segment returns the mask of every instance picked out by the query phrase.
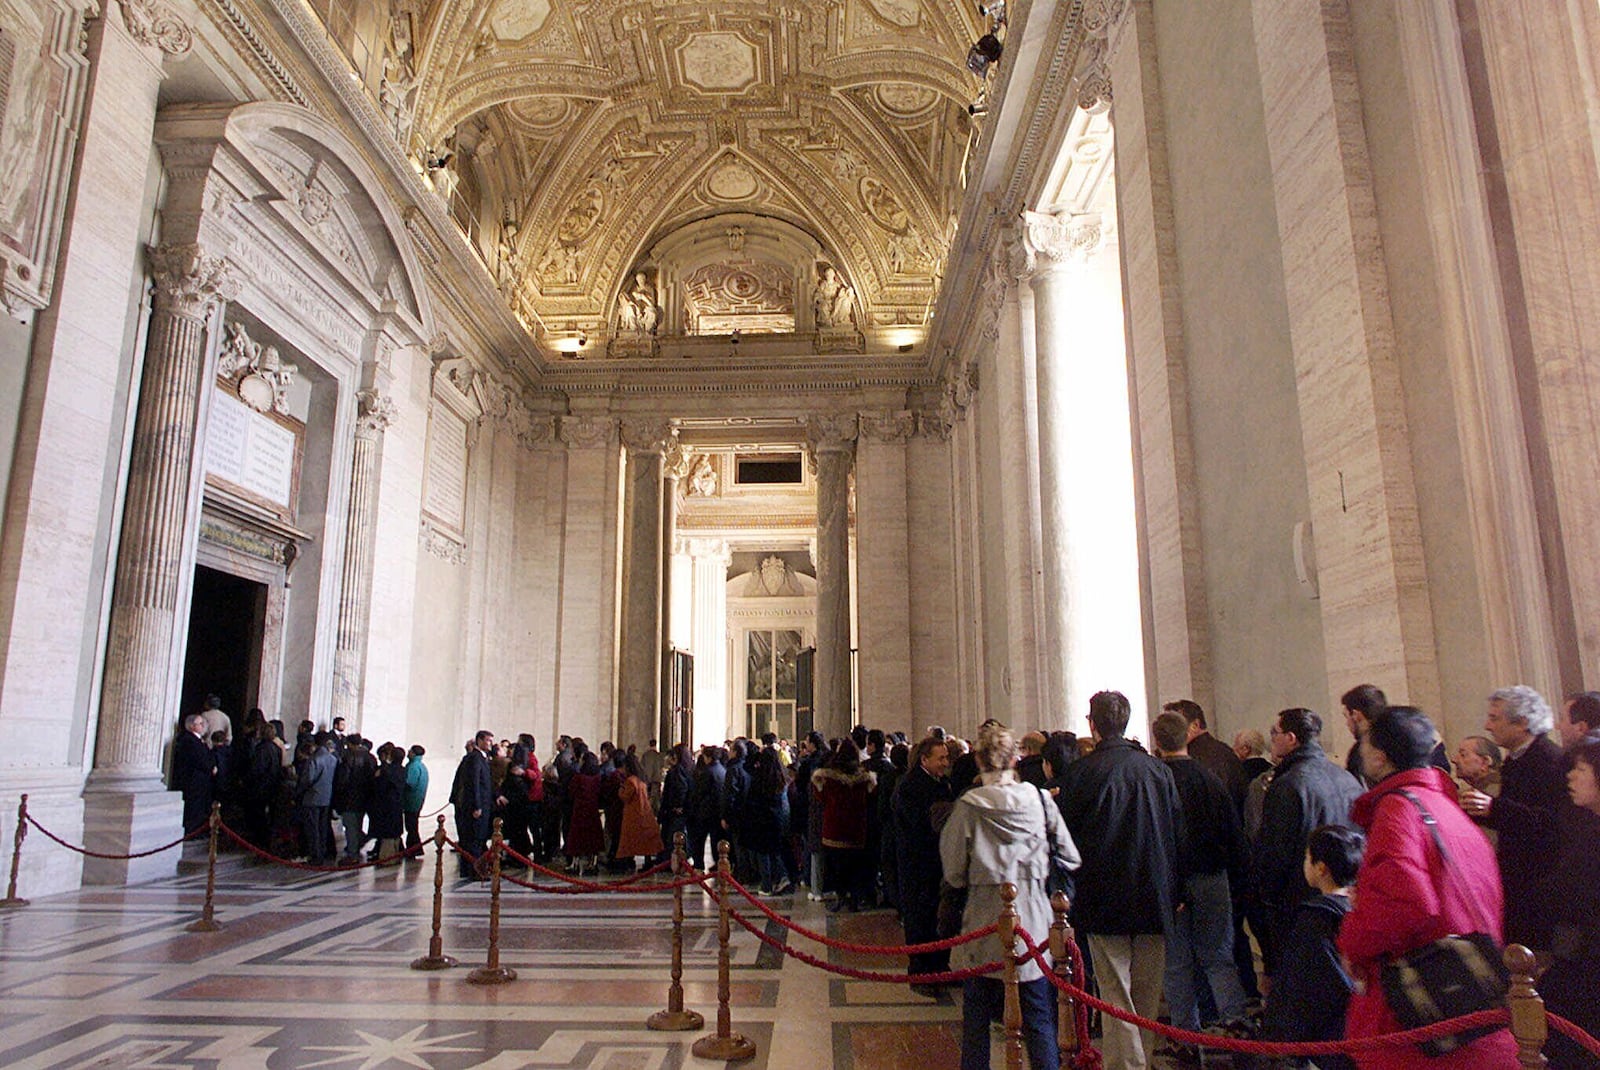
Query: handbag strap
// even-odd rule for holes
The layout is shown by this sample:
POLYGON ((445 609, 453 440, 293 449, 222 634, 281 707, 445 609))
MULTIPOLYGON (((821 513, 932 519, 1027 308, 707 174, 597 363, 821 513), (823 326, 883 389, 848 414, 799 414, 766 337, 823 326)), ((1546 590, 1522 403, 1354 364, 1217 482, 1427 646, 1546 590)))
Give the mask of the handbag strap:
POLYGON ((1049 857, 1047 861, 1053 866, 1053 860, 1056 853, 1056 845, 1048 814, 1045 810, 1046 802, 1046 795, 1043 788, 1036 786, 1041 806, 1041 816, 1044 826, 1047 842, 1049 846, 1049 857))
MULTIPOLYGON (((1444 864, 1455 876, 1457 886, 1461 884, 1462 876, 1453 858, 1446 847, 1437 826, 1437 821, 1416 795, 1407 789, 1401 788, 1386 794, 1398 794, 1410 802, 1417 810, 1444 864)), ((1459 888, 1461 896, 1467 903, 1470 911, 1478 916, 1483 932, 1492 934, 1492 926, 1486 923, 1474 898, 1466 893, 1464 888, 1459 888)), ((1444 893, 1441 886, 1441 898, 1444 893)))

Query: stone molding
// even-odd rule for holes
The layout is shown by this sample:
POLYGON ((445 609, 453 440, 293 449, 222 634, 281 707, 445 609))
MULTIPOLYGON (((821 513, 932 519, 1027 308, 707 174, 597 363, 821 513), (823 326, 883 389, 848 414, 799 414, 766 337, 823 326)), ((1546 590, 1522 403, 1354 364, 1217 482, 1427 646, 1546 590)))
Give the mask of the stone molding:
POLYGON ((467 546, 435 526, 428 519, 423 519, 420 524, 420 540, 427 551, 431 554, 450 564, 463 566, 467 560, 467 546))
POLYGON ((619 421, 621 443, 631 453, 664 454, 673 439, 671 421, 663 417, 648 417, 626 416, 619 421))
POLYGON ((169 56, 183 56, 191 51, 193 44, 193 33, 189 26, 168 7, 157 0, 120 0, 124 25, 131 37, 144 46, 157 48, 169 56))
POLYGON ((1046 213, 1027 211, 1022 214, 1023 223, 1022 240, 1034 273, 1061 266, 1086 264, 1104 245, 1102 213, 1096 212, 1059 216, 1046 213))
POLYGON ((150 268, 154 277, 156 306, 175 314, 203 320, 218 303, 236 300, 242 287, 238 273, 224 257, 208 252, 200 245, 192 243, 149 247, 150 268))
POLYGON ((357 392, 357 432, 375 435, 380 434, 392 425, 397 416, 397 406, 391 397, 376 390, 368 389, 357 392))
POLYGON ((915 433, 917 425, 917 415, 911 410, 893 411, 869 411, 858 414, 858 434, 860 439, 886 444, 904 443, 915 433))

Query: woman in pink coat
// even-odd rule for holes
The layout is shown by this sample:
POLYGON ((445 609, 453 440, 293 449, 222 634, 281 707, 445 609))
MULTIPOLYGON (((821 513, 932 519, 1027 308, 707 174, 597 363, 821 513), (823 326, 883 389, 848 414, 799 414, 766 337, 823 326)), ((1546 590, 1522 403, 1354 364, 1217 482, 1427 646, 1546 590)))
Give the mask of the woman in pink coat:
MULTIPOLYGON (((1377 785, 1355 802, 1351 818, 1368 833, 1367 851, 1356 880, 1355 905, 1343 921, 1337 944, 1363 988, 1351 997, 1347 1015, 1348 1039, 1397 1032, 1401 1028, 1384 999, 1379 972, 1386 961, 1448 935, 1483 931, 1503 941, 1503 896, 1494 852, 1481 832, 1458 806, 1456 790, 1446 774, 1428 764, 1435 737, 1433 725, 1419 709, 1393 706, 1374 721, 1360 744, 1365 775, 1377 785), (1450 861, 1442 859, 1416 803, 1433 817, 1450 861)), ((1416 1045, 1388 1046, 1355 1055, 1360 1070, 1486 1070, 1517 1065, 1515 1042, 1503 1028, 1445 1055, 1429 1058, 1416 1045)))

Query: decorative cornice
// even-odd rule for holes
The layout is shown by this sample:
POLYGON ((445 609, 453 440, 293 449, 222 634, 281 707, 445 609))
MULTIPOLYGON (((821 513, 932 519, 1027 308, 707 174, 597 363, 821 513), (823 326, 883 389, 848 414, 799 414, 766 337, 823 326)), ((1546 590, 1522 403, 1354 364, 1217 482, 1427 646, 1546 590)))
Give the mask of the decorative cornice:
POLYGON ((310 110, 312 106, 310 100, 292 74, 277 57, 233 0, 208 0, 221 14, 228 25, 243 43, 269 81, 276 85, 280 97, 310 110))
POLYGON ((193 33, 189 26, 165 5, 155 0, 120 0, 124 25, 132 38, 144 46, 157 48, 165 54, 176 56, 186 55, 193 47, 193 33))
POLYGON ((237 273, 224 257, 207 252, 197 243, 148 247, 150 266, 154 278, 156 306, 174 314, 200 319, 205 318, 217 303, 235 300, 241 291, 241 283, 237 273))

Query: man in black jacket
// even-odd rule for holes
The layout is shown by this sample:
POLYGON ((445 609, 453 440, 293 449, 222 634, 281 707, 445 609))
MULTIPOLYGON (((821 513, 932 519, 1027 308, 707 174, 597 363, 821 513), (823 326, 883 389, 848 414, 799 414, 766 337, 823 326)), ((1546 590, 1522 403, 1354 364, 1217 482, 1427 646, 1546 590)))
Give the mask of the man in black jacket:
POLYGON ((1363 791, 1361 782, 1329 758, 1320 745, 1321 717, 1307 708, 1291 708, 1280 711, 1271 730, 1271 750, 1278 764, 1263 803, 1261 823, 1253 847, 1253 872, 1256 894, 1268 918, 1262 953, 1269 977, 1275 970, 1274 952, 1292 922, 1296 907, 1313 894, 1302 873, 1306 839, 1313 829, 1323 825, 1352 826, 1350 808, 1363 791))
POLYGON ((1189 724, 1181 712, 1169 710, 1158 717, 1151 728, 1155 750, 1173 775, 1183 812, 1183 832, 1179 850, 1185 872, 1184 907, 1179 911, 1166 948, 1165 988, 1173 1025, 1194 1031, 1202 1026, 1196 984, 1197 973, 1209 987, 1220 1022, 1240 1022, 1245 1016, 1246 997, 1233 961, 1232 887, 1236 887, 1246 873, 1248 852, 1238 811, 1220 779, 1187 753, 1189 724))
MULTIPOLYGON (((945 778, 951 762, 944 742, 928 737, 919 742, 911 760, 911 768, 895 787, 891 807, 901 910, 906 942, 911 945, 937 940, 937 915, 942 875, 939 850, 939 831, 933 820, 936 804, 952 802, 953 794, 945 778)), ((948 969, 949 951, 912 954, 908 973, 913 976, 943 972, 948 969)), ((911 989, 919 995, 937 995, 936 989, 914 982, 911 989)))
MULTIPOLYGON (((481 859, 490 835, 495 802, 488 756, 494 745, 493 733, 481 729, 475 736, 472 746, 463 757, 454 781, 451 801, 455 809, 458 839, 464 850, 481 859)), ((470 860, 464 857, 460 861, 460 876, 466 880, 477 876, 470 860)))
POLYGON ((1501 790, 1497 799, 1475 789, 1461 792, 1462 809, 1498 833, 1496 848, 1505 899, 1505 935, 1508 943, 1519 943, 1539 951, 1550 947, 1549 912, 1540 895, 1540 887, 1559 859, 1558 814, 1567 802, 1566 763, 1560 747, 1547 734, 1553 727, 1553 712, 1542 696, 1532 688, 1522 685, 1496 690, 1489 698, 1485 729, 1506 754, 1501 767, 1501 790))
POLYGON ((1236 809, 1242 814, 1248 783, 1242 761, 1232 748, 1210 733, 1203 708, 1191 699, 1180 699, 1164 704, 1162 712, 1175 712, 1185 717, 1187 725, 1187 737, 1186 752, 1189 757, 1214 774, 1223 784, 1236 809))
POLYGON ((183 801, 183 829, 188 834, 208 821, 214 795, 217 764, 213 752, 206 742, 207 722, 204 714, 190 714, 184 721, 184 731, 180 732, 174 741, 171 777, 171 787, 181 792, 183 801))
MULTIPOLYGON (((1163 988, 1165 934, 1171 928, 1184 877, 1178 855, 1183 820, 1172 771, 1124 737, 1132 709, 1120 692, 1102 691, 1090 698, 1089 721, 1098 745, 1093 752, 1065 767, 1057 802, 1084 863, 1076 873, 1075 923, 1087 935, 1101 992, 1106 1001, 1149 1018, 1157 1016, 1163 988)), ((1103 1053, 1105 1070, 1142 1070, 1150 1064, 1155 1037, 1107 1016, 1104 1023, 1103 1053)))

